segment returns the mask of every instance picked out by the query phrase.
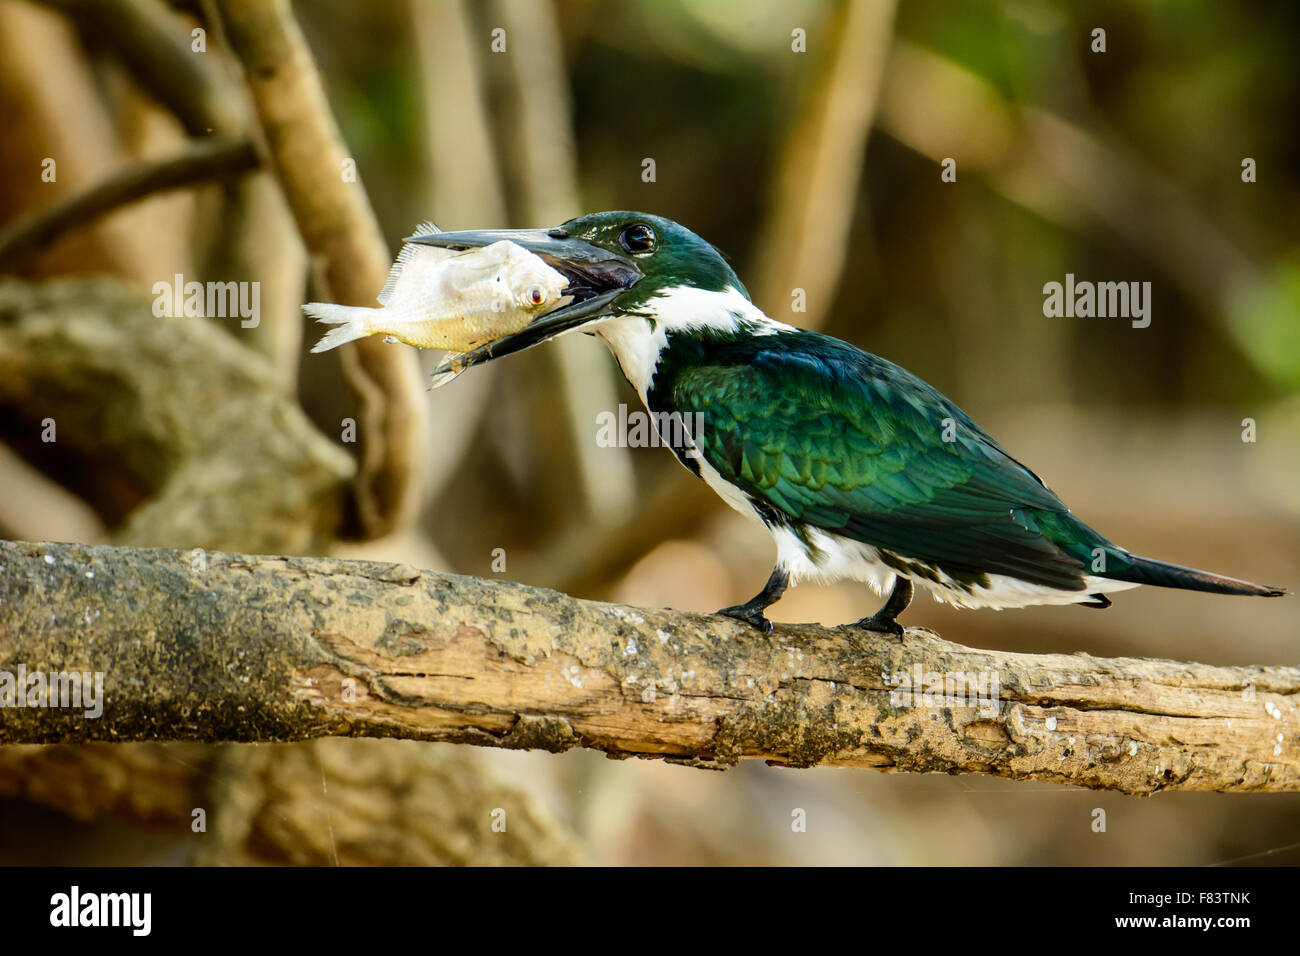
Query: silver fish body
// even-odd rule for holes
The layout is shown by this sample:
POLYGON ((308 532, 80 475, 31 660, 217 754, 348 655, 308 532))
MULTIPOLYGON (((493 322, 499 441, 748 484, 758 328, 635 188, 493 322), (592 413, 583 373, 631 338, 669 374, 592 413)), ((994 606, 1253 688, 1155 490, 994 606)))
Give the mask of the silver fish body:
MULTIPOLYGON (((329 303, 310 303, 304 306, 305 313, 322 323, 336 325, 310 351, 319 352, 378 333, 419 348, 463 352, 521 330, 537 317, 570 301, 563 291, 569 280, 536 255, 505 239, 485 247, 459 251, 418 244, 404 245, 378 298, 379 308, 345 306, 329 303)), ((439 230, 425 222, 416 229, 420 234, 439 230)))

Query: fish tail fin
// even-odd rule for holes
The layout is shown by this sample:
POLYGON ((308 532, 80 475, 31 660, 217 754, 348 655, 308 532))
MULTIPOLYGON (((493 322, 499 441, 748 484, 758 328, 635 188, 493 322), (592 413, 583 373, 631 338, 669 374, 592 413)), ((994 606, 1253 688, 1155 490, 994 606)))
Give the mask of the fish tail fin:
POLYGON ((1234 595, 1279 596, 1287 593, 1284 588, 1262 585, 1209 572, 1180 566, 1152 559, 1130 555, 1133 565, 1121 575, 1114 575, 1117 579, 1164 587, 1234 595))
POLYGON ((330 303, 309 303, 302 306, 305 314, 323 324, 338 326, 326 333, 311 349, 312 353, 322 352, 365 337, 373 333, 370 323, 371 314, 376 310, 365 307, 346 306, 330 303))

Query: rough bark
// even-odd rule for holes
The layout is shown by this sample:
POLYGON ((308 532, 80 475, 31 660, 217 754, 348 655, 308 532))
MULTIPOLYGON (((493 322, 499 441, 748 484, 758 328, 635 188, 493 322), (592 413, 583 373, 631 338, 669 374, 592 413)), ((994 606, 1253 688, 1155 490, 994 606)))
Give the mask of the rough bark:
POLYGON ((719 769, 750 757, 797 768, 821 764, 919 772, 984 773, 1144 794, 1165 790, 1290 791, 1300 789, 1300 753, 1295 746, 1300 667, 1217 667, 1147 659, 1100 659, 1081 654, 1030 655, 968 649, 913 627, 902 641, 883 635, 810 625, 780 626, 769 639, 736 622, 709 616, 599 604, 519 585, 368 562, 226 554, 0 542, 0 671, 102 671, 106 702, 98 720, 70 708, 14 708, 3 711, 0 741, 27 743, 102 740, 281 741, 334 735, 396 737, 557 751, 585 745, 615 757, 642 756, 719 769), (918 669, 929 692, 936 674, 958 698, 900 699, 898 676, 918 669), (978 680, 997 677, 981 700, 964 696, 978 680))

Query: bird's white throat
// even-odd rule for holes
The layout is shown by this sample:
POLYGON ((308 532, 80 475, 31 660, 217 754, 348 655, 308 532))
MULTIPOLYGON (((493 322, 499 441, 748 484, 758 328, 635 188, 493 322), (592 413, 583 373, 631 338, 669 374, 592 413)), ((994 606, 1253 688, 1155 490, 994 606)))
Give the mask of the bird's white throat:
POLYGON ((710 329, 722 332, 733 332, 744 328, 749 335, 769 335, 791 327, 768 317, 733 286, 722 292, 678 285, 664 290, 640 306, 636 312, 601 321, 593 329, 611 350, 628 380, 645 402, 661 354, 671 333, 710 329))

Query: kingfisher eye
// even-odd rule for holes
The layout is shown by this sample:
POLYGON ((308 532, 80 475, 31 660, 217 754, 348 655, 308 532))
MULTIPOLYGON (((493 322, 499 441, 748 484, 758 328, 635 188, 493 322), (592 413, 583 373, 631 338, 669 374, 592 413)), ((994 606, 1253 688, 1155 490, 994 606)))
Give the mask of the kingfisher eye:
POLYGON ((528 291, 527 295, 530 302, 533 306, 541 305, 545 299, 545 290, 539 286, 532 286, 528 291))
POLYGON ((642 254, 652 252, 656 244, 656 236, 651 227, 643 223, 636 223, 625 228, 619 237, 619 243, 627 251, 634 254, 642 254))

